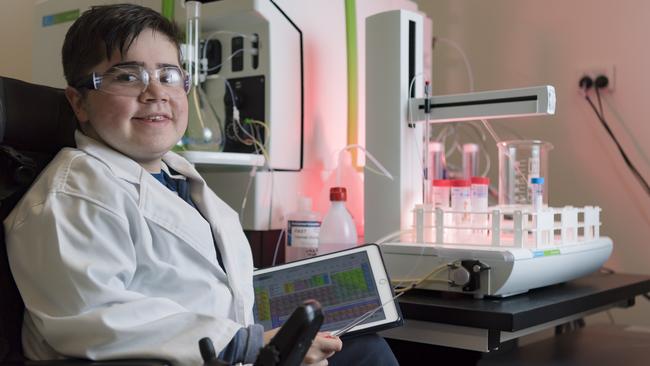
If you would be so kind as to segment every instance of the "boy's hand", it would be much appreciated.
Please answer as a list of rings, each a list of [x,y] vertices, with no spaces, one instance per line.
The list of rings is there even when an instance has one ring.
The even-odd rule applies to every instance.
[[[315,337],[303,361],[304,364],[308,365],[323,366],[328,364],[327,358],[331,357],[336,352],[340,351],[342,348],[342,343],[339,337],[330,336],[330,333],[320,332]]]
[[[264,346],[268,345],[271,339],[277,334],[280,329],[279,327],[264,332],[263,335],[263,342]]]

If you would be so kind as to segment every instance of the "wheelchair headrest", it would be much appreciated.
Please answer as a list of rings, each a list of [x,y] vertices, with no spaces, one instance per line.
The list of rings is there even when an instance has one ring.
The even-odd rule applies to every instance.
[[[76,119],[62,89],[33,84],[9,78],[0,77],[0,144],[11,147],[17,150],[54,154],[66,146],[74,146],[74,131],[77,125]]]

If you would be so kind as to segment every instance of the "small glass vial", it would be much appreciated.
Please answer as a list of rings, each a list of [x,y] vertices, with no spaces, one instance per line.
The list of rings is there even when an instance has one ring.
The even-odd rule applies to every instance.
[[[537,211],[542,209],[544,205],[543,199],[544,197],[544,177],[532,177],[530,183],[531,204],[534,211]]]

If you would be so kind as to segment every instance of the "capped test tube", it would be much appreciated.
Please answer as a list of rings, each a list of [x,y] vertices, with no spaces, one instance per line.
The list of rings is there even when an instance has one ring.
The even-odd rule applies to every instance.
[[[434,208],[440,207],[441,208],[450,208],[450,193],[451,181],[446,179],[434,179],[432,183],[431,202]]]
[[[469,180],[473,177],[479,175],[478,170],[478,159],[479,145],[471,143],[467,143],[462,145],[463,152],[462,155],[463,179]]]
[[[533,210],[539,210],[543,207],[544,201],[543,203],[544,191],[544,177],[533,177],[530,181],[530,191],[531,197],[530,197]]]

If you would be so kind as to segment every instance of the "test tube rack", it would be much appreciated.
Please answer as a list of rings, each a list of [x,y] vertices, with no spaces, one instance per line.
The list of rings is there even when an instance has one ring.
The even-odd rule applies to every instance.
[[[600,207],[595,206],[575,207],[571,206],[559,207],[547,207],[537,210],[527,207],[505,207],[495,206],[485,212],[455,211],[444,208],[417,205],[413,212],[414,217],[413,234],[402,236],[401,242],[426,243],[441,245],[455,245],[504,247],[533,249],[575,244],[597,240],[600,236]]]

